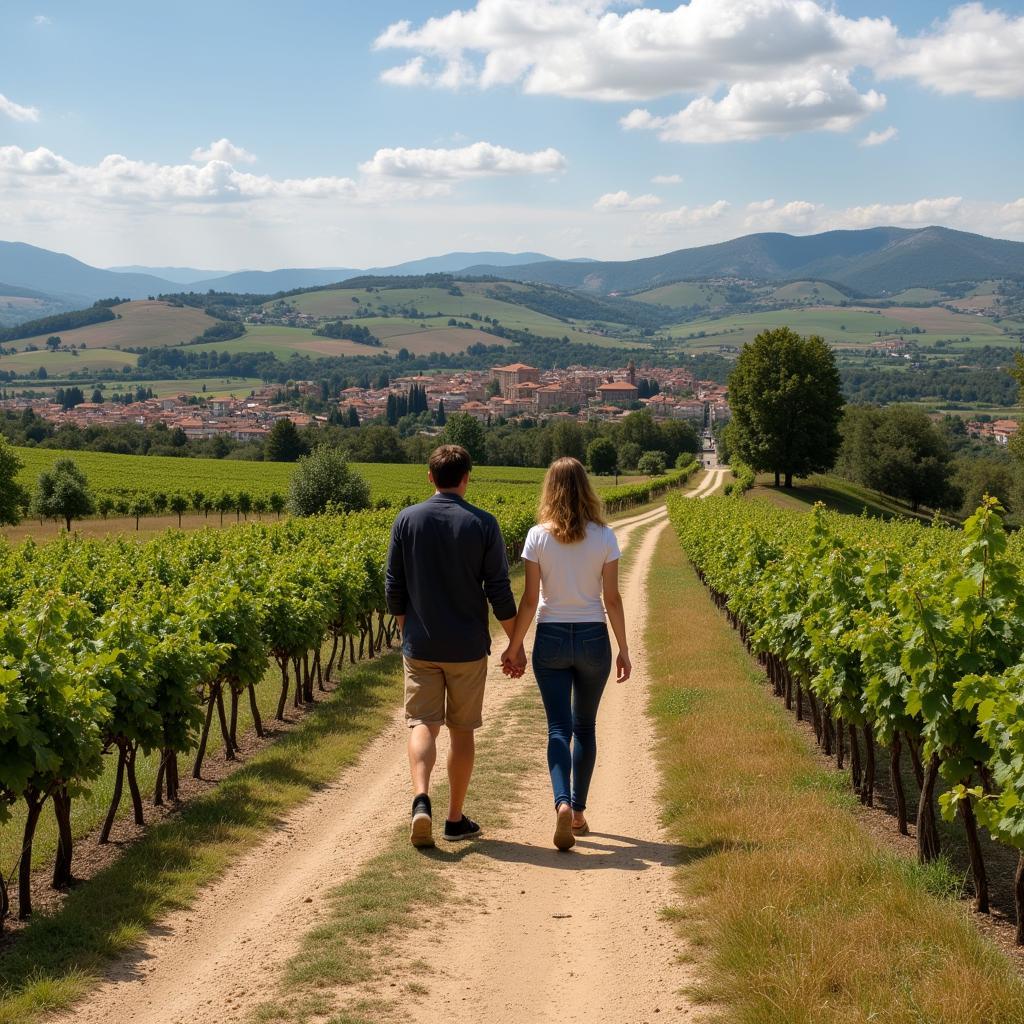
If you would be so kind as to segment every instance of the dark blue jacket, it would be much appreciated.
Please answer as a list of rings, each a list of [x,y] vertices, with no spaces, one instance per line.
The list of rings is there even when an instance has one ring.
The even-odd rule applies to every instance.
[[[491,652],[487,602],[500,622],[516,615],[516,603],[511,589],[505,544],[495,517],[452,493],[439,493],[422,503],[403,509],[394,522],[387,560],[386,589],[387,606],[392,614],[406,616],[402,653],[414,659],[444,662],[466,662],[480,659]]]

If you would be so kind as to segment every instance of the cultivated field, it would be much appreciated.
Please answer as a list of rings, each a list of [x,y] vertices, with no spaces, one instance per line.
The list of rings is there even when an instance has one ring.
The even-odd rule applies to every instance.
[[[191,307],[175,307],[165,302],[141,300],[129,302],[113,307],[113,311],[120,319],[105,322],[58,333],[66,346],[85,344],[90,349],[143,348],[182,344],[190,340],[218,322],[202,311]],[[45,344],[48,334],[15,342],[16,347],[23,349],[32,343],[41,349]]]
[[[701,282],[679,282],[666,285],[630,296],[633,300],[672,307],[703,306],[711,308],[724,305],[726,301],[726,293],[725,289]]]
[[[52,352],[48,350],[29,352],[22,351],[14,354],[0,356],[0,370],[22,374],[36,373],[40,368],[45,369],[48,376],[53,377],[65,376],[78,371],[117,371],[126,366],[133,367],[138,363],[138,355],[111,349],[98,348],[81,350]]]

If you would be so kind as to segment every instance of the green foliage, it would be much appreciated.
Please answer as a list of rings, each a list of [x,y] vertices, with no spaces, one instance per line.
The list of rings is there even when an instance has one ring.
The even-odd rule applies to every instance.
[[[304,516],[318,515],[330,511],[353,511],[370,507],[370,488],[366,481],[350,468],[343,454],[335,449],[321,446],[300,461],[291,481],[289,507],[293,515]]]
[[[467,413],[454,413],[447,417],[447,422],[441,436],[441,443],[460,445],[468,451],[475,464],[484,461],[486,437],[484,427],[474,417]]]
[[[18,483],[17,476],[23,467],[23,463],[15,451],[4,439],[0,438],[0,524],[13,525],[20,521],[23,509],[29,506],[30,497],[26,489]]]
[[[618,462],[618,453],[613,442],[608,437],[597,437],[587,446],[586,461],[591,472],[596,475],[610,475],[615,472]]]
[[[70,531],[72,520],[90,515],[95,511],[95,504],[84,473],[72,459],[61,458],[51,468],[40,474],[32,504],[33,514],[41,518],[63,519]]]
[[[265,442],[264,455],[268,461],[277,462],[294,462],[307,453],[307,446],[294,423],[290,418],[283,418],[276,421],[270,431]]]
[[[651,450],[644,453],[639,460],[637,466],[638,471],[642,474],[652,476],[659,476],[664,474],[666,470],[668,460],[665,452]]]
[[[843,405],[839,375],[831,348],[819,337],[803,338],[786,327],[764,331],[742,349],[729,379],[730,406],[734,417],[730,429],[730,448],[756,471],[769,470],[791,487],[793,479],[831,468],[839,451],[840,439],[838,427]]]

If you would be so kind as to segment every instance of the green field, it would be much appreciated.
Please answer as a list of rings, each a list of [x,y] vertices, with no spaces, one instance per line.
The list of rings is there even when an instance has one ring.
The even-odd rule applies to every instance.
[[[687,348],[707,349],[725,345],[738,347],[751,340],[761,331],[786,325],[803,335],[819,334],[831,344],[843,347],[863,347],[879,340],[878,332],[888,335],[907,327],[920,326],[926,334],[908,335],[906,339],[927,347],[942,339],[970,338],[968,345],[1000,344],[1017,345],[1016,340],[1003,332],[999,326],[982,317],[953,313],[939,307],[899,307],[878,311],[863,307],[812,307],[765,312],[743,313],[717,318],[708,317],[678,325],[669,329],[670,336],[687,339]],[[696,339],[687,337],[699,331],[706,332],[703,338]]]
[[[835,287],[822,281],[809,280],[792,282],[775,288],[771,296],[773,300],[785,302],[830,303],[840,303],[847,297]]]
[[[85,344],[90,349],[143,348],[182,344],[199,335],[218,322],[201,310],[190,307],[176,307],[164,302],[143,300],[125,303],[111,308],[119,319],[65,331],[57,332],[66,346]],[[31,343],[42,349],[48,334],[15,342],[21,350]]]
[[[711,308],[724,305],[728,299],[725,289],[701,282],[676,282],[630,296],[632,300],[648,303],[676,307],[701,306]]]
[[[48,376],[66,376],[74,372],[91,371],[116,371],[126,366],[133,367],[138,364],[138,355],[111,349],[92,349],[52,352],[46,349],[33,352],[22,351],[9,355],[0,356],[0,370],[12,371],[18,374],[36,373],[40,368],[44,368]]]
[[[297,295],[289,300],[298,311],[321,317],[352,317],[357,310],[388,318],[400,317],[403,309],[413,308],[437,322],[434,317],[466,320],[474,313],[496,319],[503,326],[517,330],[527,330],[539,335],[559,339],[567,335],[572,341],[616,348],[624,344],[615,339],[592,333],[579,323],[563,321],[521,306],[488,297],[484,292],[488,286],[460,282],[461,296],[455,296],[440,288],[403,288],[368,291],[364,289],[334,289]],[[369,320],[360,318],[359,322],[369,324]]]
[[[17,454],[24,464],[18,480],[29,489],[34,488],[38,475],[61,457],[72,458],[82,469],[96,491],[190,492],[198,489],[211,496],[225,491],[235,493],[244,490],[255,496],[286,492],[296,464],[288,463],[125,455],[83,451],[63,451],[39,448],[16,448]],[[401,501],[408,497],[419,500],[431,494],[425,466],[410,464],[353,464],[370,485],[373,499]],[[544,477],[544,469],[535,468],[479,466],[472,473],[471,490],[479,495],[511,494],[525,487],[535,492]],[[615,486],[615,477],[592,478],[600,491]],[[647,477],[619,476],[619,486],[643,480]]]
[[[189,352],[208,352],[236,354],[266,352],[286,362],[294,353],[323,358],[338,356],[371,356],[376,350],[372,347],[345,340],[316,337],[311,329],[282,326],[251,325],[247,327],[244,336],[232,340],[206,343],[188,347]]]
[[[207,398],[230,397],[247,397],[250,392],[263,386],[261,378],[217,377],[180,379],[174,378],[139,382],[133,381],[127,382],[122,378],[116,376],[107,378],[88,382],[88,389],[100,387],[106,400],[119,393],[134,393],[136,387],[143,387],[152,391],[155,397],[163,397],[181,394],[198,395]],[[51,380],[45,383],[17,382],[17,392],[27,390],[38,397],[51,396],[62,383],[58,380]]]
[[[909,288],[893,296],[892,301],[896,302],[919,303],[930,303],[935,302],[943,298],[943,294],[940,290],[925,288]]]

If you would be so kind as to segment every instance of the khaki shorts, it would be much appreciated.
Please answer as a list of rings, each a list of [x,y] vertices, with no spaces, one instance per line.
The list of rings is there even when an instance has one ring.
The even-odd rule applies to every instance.
[[[450,727],[472,730],[482,726],[482,709],[488,665],[487,657],[468,662],[434,662],[404,657],[405,677],[405,712],[407,724],[411,727],[422,724],[433,725],[445,724]]]

